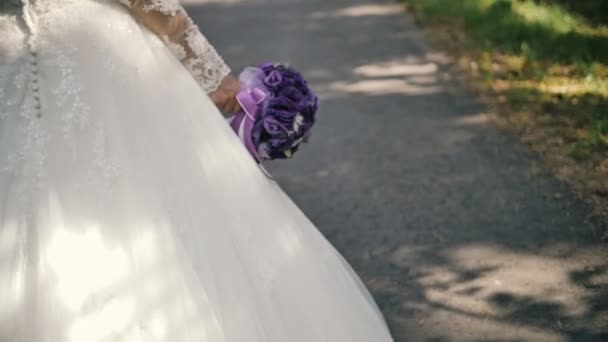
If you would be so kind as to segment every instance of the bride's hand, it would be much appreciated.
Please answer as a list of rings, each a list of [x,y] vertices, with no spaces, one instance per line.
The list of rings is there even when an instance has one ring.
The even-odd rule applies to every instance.
[[[229,75],[230,76],[225,77],[217,90],[208,95],[214,103],[220,110],[224,114],[228,115],[237,113],[242,110],[240,105],[236,99],[236,95],[237,95],[241,88],[240,82],[233,76]]]

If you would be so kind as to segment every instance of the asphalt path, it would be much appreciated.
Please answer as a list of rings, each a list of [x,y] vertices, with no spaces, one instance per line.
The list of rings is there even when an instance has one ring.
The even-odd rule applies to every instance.
[[[487,124],[487,109],[465,90],[445,58],[429,49],[422,35],[398,5],[388,0],[184,0],[195,20],[234,70],[269,60],[288,62],[303,72],[320,95],[321,107],[313,138],[292,160],[272,163],[269,167],[276,179],[360,274],[382,309],[396,341],[608,341],[608,245],[599,241],[599,225],[589,219],[590,209],[543,167],[538,158],[513,137]]]

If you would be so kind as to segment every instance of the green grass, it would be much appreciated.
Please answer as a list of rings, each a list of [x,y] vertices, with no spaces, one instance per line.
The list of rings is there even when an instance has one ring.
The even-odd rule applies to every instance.
[[[608,1],[603,0],[402,0],[412,6],[421,22],[446,26],[450,29],[464,32],[461,51],[477,62],[479,71],[488,86],[504,94],[510,105],[544,116],[549,115],[555,118],[554,124],[568,125],[575,134],[566,138],[572,157],[585,158],[597,152],[604,153],[608,151]]]

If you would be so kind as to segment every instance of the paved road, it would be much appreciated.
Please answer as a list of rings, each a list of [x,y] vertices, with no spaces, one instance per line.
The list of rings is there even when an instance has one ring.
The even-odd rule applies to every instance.
[[[566,187],[547,174],[534,156],[519,145],[515,138],[499,132],[484,123],[484,109],[450,75],[441,55],[431,53],[419,32],[391,1],[377,0],[185,0],[205,32],[235,69],[270,59],[289,62],[304,72],[322,96],[320,118],[313,140],[290,162],[276,163],[271,167],[279,182],[362,276],[380,305],[397,341],[608,341],[608,245],[597,242],[597,226],[586,221],[589,211]]]

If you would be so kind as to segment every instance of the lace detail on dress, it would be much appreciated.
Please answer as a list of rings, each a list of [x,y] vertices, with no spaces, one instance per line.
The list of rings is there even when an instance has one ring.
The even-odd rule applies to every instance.
[[[147,4],[143,5],[144,11],[148,12],[153,11],[157,11],[167,15],[173,16],[179,11],[181,7],[178,0],[149,0]],[[131,8],[133,6],[133,2],[137,2],[137,0],[119,0],[121,3],[126,5]]]
[[[121,3],[129,7],[136,19],[159,36],[163,40],[174,55],[183,63],[205,92],[210,93],[216,90],[224,79],[231,71],[214,48],[203,35],[181,6],[177,0],[120,0]]]
[[[158,11],[164,14],[174,16],[181,8],[179,1],[175,0],[151,0],[151,3],[144,6],[144,10],[149,12],[150,11]]]
[[[186,32],[185,40],[193,54],[182,60],[186,66],[197,80],[201,86],[209,92],[216,90],[225,76],[229,74],[230,70],[223,60],[214,48],[200,32],[197,26],[188,18],[189,28]]]
[[[162,38],[165,43],[174,55],[181,61],[185,60],[188,56],[187,52],[183,46],[174,42],[172,42],[166,35],[162,37]]]
[[[64,162],[81,167],[86,170],[81,178],[75,177],[71,181],[74,187],[82,188],[104,182],[104,190],[113,191],[112,185],[119,174],[120,169],[113,159],[108,157],[110,141],[105,135],[105,127],[91,113],[90,102],[87,98],[79,61],[82,55],[81,49],[67,41],[57,41],[51,38],[63,30],[64,16],[40,16],[29,19],[27,28],[19,29],[13,38],[8,34],[9,43],[0,42],[0,48],[7,46],[21,46],[13,58],[5,49],[0,55],[0,141],[12,148],[0,148],[0,176],[10,175],[18,178],[13,188],[20,200],[26,200],[28,196],[45,185],[46,181],[57,171],[57,156],[61,157]],[[11,127],[10,131],[4,127]]]

